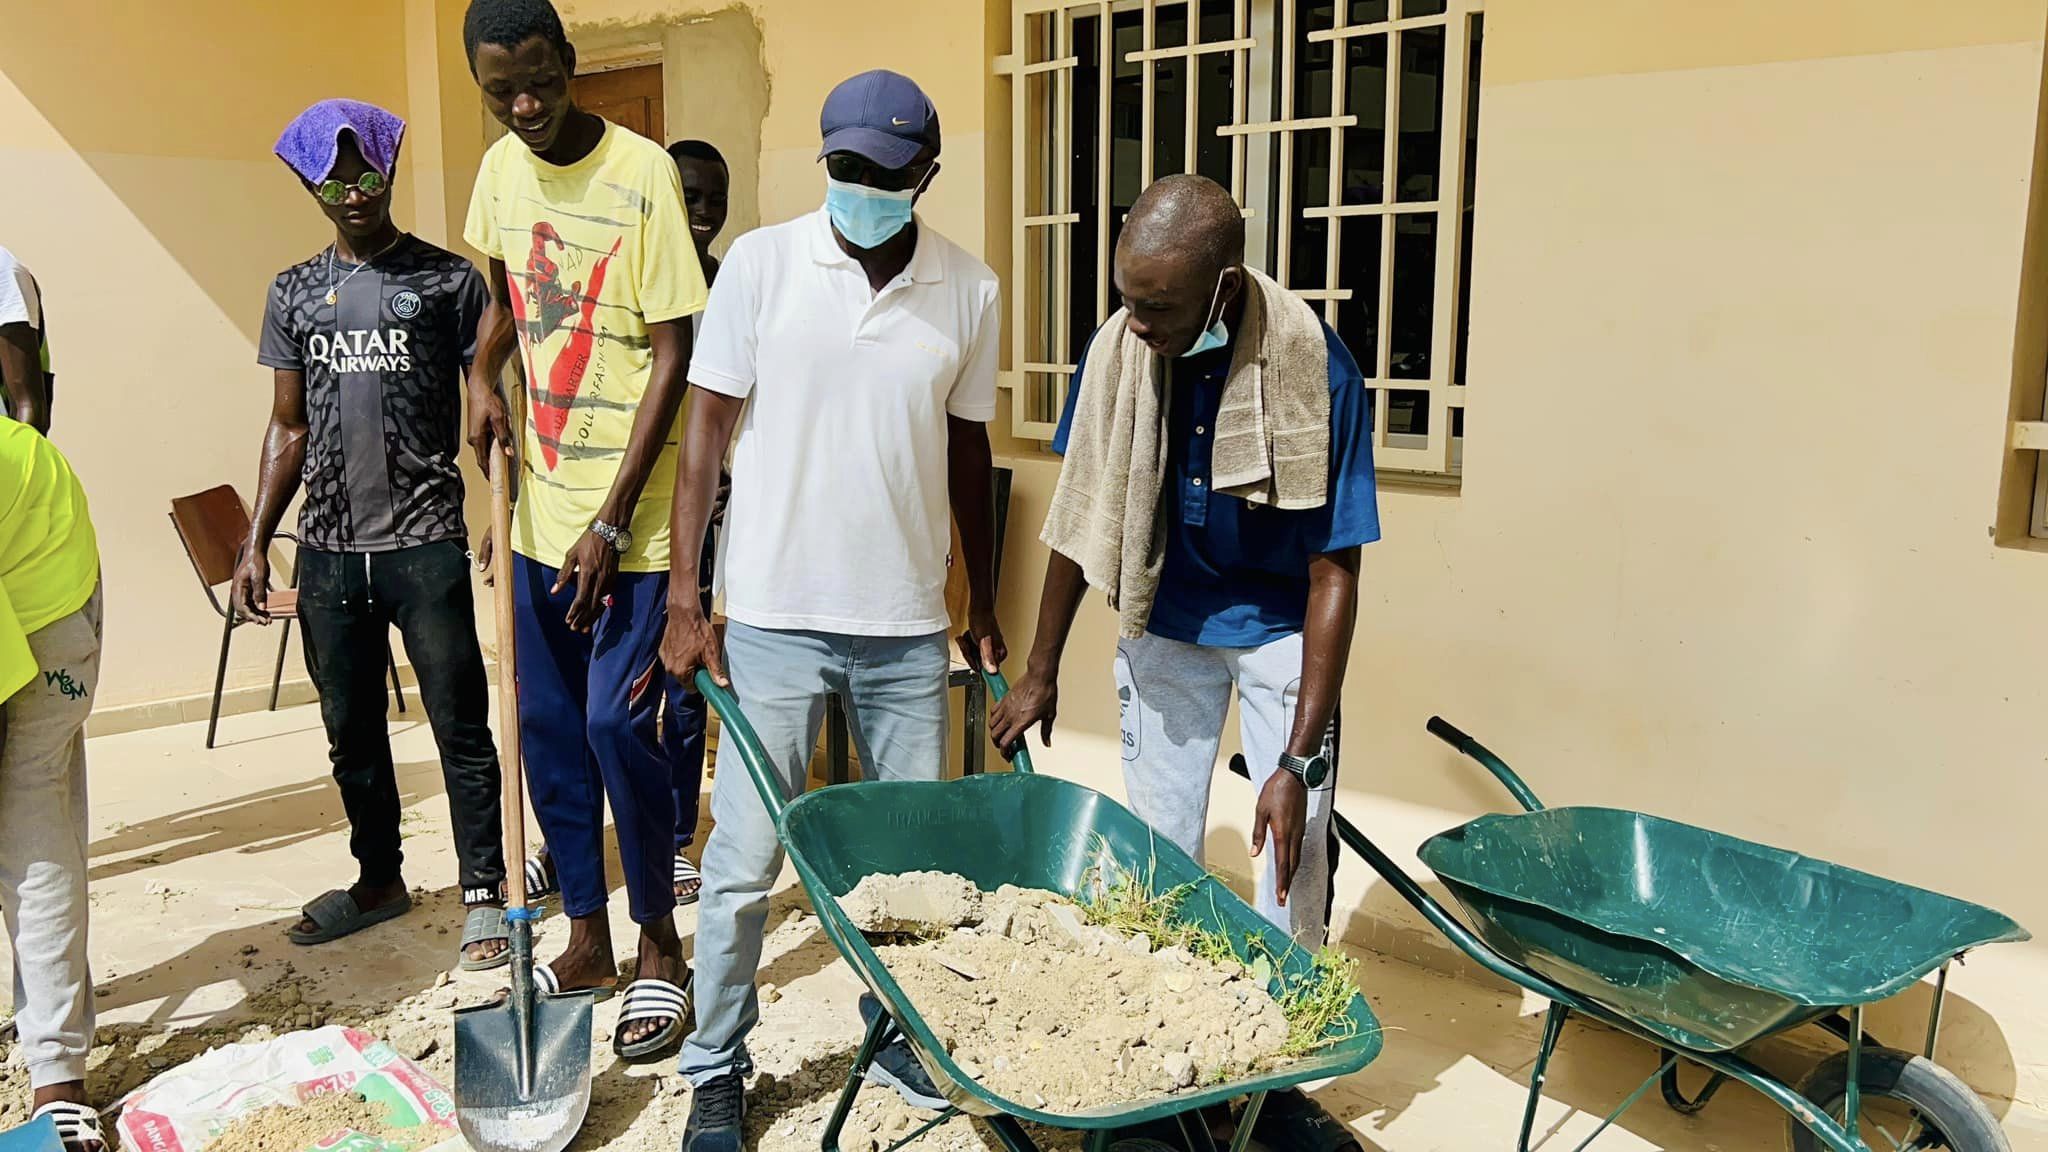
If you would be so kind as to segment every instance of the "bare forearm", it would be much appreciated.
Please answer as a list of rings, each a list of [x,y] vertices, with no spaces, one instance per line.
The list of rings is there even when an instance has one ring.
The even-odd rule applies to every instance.
[[[622,526],[629,523],[646,484],[675,424],[687,386],[684,378],[691,351],[691,333],[687,320],[648,326],[654,346],[653,365],[618,472],[597,516],[607,524]]]
[[[1300,695],[1286,750],[1291,756],[1310,757],[1320,752],[1324,736],[1339,699],[1356,617],[1359,551],[1355,548],[1311,558],[1310,587],[1303,642],[1303,665]]]
[[[1056,677],[1073,622],[1087,585],[1080,565],[1055,550],[1049,556],[1034,641],[1028,662],[1031,672]]]
[[[470,388],[497,391],[499,378],[516,344],[514,319],[509,306],[494,297],[485,307],[478,321],[475,354],[469,373]]]
[[[992,456],[984,424],[948,417],[949,500],[959,530],[969,586],[970,604],[992,609],[994,598]]]
[[[677,474],[671,522],[671,572],[669,592],[672,613],[685,603],[690,611],[701,611],[697,593],[700,586],[701,542],[707,532],[720,481],[721,465],[744,401],[699,388],[693,394]]]
[[[307,427],[303,424],[289,424],[274,417],[267,428],[261,460],[249,543],[253,551],[267,547],[300,485],[306,450]]]

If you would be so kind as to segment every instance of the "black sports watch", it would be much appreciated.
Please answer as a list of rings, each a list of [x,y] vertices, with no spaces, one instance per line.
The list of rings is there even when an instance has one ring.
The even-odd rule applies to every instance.
[[[631,550],[634,538],[630,528],[610,525],[600,520],[592,520],[589,530],[609,545],[615,553],[622,556]]]
[[[1296,775],[1309,788],[1319,787],[1329,776],[1331,765],[1328,757],[1320,754],[1306,758],[1284,754],[1280,757],[1279,766],[1283,769]]]

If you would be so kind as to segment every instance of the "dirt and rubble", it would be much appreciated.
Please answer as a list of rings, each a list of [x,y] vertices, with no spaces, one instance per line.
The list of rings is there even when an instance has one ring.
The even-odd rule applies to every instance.
[[[933,872],[866,877],[841,903],[856,926],[883,939],[877,953],[964,1074],[1005,1098],[1035,1108],[1063,1113],[1153,1098],[1234,1080],[1277,1060],[1289,1037],[1288,1021],[1281,1007],[1241,964],[1206,959],[1177,946],[1155,948],[1151,939],[1089,922],[1086,910],[1057,893],[1006,886],[985,894],[961,877]]]
[[[489,1001],[505,983],[506,972],[432,974],[422,981],[426,986],[382,1006],[349,1000],[349,963],[280,942],[238,957],[229,967],[251,991],[218,1018],[192,1027],[134,1020],[100,1025],[89,1062],[88,1089],[111,1129],[119,1099],[159,1075],[224,1044],[264,1041],[291,1032],[332,1024],[345,1025],[384,1039],[446,1086],[453,1084],[453,1009]],[[859,989],[799,894],[784,893],[774,903],[764,955],[764,976],[782,981],[749,1045],[757,1070],[750,1086],[746,1146],[764,1152],[812,1152],[851,1066],[862,1032],[855,1005]],[[680,1142],[689,1109],[689,1085],[676,1073],[674,1059],[633,1067],[617,1061],[609,1046],[618,1000],[599,1007],[592,1048],[593,1092],[590,1114],[571,1152],[673,1152]],[[877,1152],[931,1117],[904,1104],[891,1089],[869,1085],[861,1092],[842,1139],[845,1152]],[[0,1034],[0,1131],[27,1121],[31,1095],[27,1069],[13,1035]],[[958,1116],[927,1135],[918,1146],[938,1152],[1004,1152],[987,1128]],[[295,1138],[297,1120],[276,1115],[254,1134],[267,1142],[214,1143],[225,1152],[267,1151],[279,1137]],[[1034,1137],[1047,1151],[1079,1149],[1078,1134],[1034,1129]],[[544,955],[559,949],[567,922],[552,916],[543,925]],[[337,1116],[363,1116],[345,1097],[325,1106]],[[189,981],[195,987],[224,973],[193,973]],[[393,923],[418,930],[426,924],[407,917]]]

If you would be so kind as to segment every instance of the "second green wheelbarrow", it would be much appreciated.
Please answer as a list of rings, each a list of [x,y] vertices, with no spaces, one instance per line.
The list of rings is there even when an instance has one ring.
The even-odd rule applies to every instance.
[[[1129,811],[1093,789],[1031,772],[1028,753],[1019,752],[1012,771],[939,782],[877,781],[838,785],[786,800],[757,737],[733,695],[700,672],[695,684],[720,716],[724,735],[745,766],[831,942],[885,1009],[870,1027],[820,1143],[833,1152],[860,1086],[893,1017],[951,1108],[892,1146],[893,1152],[956,1113],[980,1117],[1009,1152],[1031,1152],[1036,1147],[1019,1121],[1087,1132],[1090,1152],[1107,1150],[1116,1129],[1181,1118],[1210,1105],[1246,1098],[1233,1152],[1242,1152],[1267,1092],[1358,1071],[1381,1052],[1381,1028],[1362,997],[1353,996],[1344,1035],[1310,1056],[1244,1079],[1127,1104],[1063,1112],[1025,1105],[993,1093],[962,1070],[837,902],[868,875],[934,870],[961,875],[986,891],[1008,884],[1075,895],[1084,891],[1091,873],[1107,861],[1168,889],[1193,886],[1181,906],[1192,918],[1237,940],[1259,937],[1278,961],[1270,992],[1306,976],[1313,960],[1180,850],[1156,836]],[[1187,1121],[1180,1125],[1192,1148],[1207,1147],[1207,1127]],[[990,682],[995,698],[1005,691],[999,676]]]
[[[1960,1152],[2008,1152],[2008,1143],[1991,1113],[1961,1080],[1932,1062],[1950,963],[1978,945],[2028,939],[2023,928],[1991,909],[1809,857],[1636,812],[1590,807],[1548,809],[1499,757],[1439,717],[1428,730],[1487,768],[1526,811],[1484,816],[1427,840],[1419,854],[1468,913],[1472,928],[1453,916],[1348,821],[1336,816],[1337,834],[1457,947],[1489,971],[1550,1000],[1517,1148],[1526,1152],[1549,1058],[1571,1012],[1595,1019],[1656,1045],[1664,1058],[1656,1071],[1588,1137],[1587,1144],[1657,1082],[1670,1107],[1694,1113],[1729,1079],[1747,1085],[1786,1110],[1795,1152],[1888,1152],[1944,1148]],[[1847,1050],[1818,1065],[1795,1088],[1735,1052],[1750,1043],[1806,1023],[1823,1027],[1845,1042]],[[1939,973],[1921,1054],[1871,1046],[1863,1028],[1864,1007],[1907,989],[1930,973]],[[1710,1079],[1689,1098],[1677,1079],[1681,1062],[1703,1067]]]

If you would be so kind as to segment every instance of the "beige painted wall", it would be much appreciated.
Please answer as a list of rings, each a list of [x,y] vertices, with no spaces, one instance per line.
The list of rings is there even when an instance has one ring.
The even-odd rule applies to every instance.
[[[816,163],[818,116],[824,97],[837,82],[867,68],[890,67],[916,78],[938,106],[945,137],[944,170],[919,208],[927,221],[973,252],[983,251],[984,116],[990,63],[984,51],[983,4],[966,0],[900,0],[880,19],[875,5],[816,0],[762,0],[742,5],[692,0],[676,3],[647,0],[563,0],[558,4],[579,46],[655,42],[664,28],[688,28],[693,19],[729,11],[752,20],[758,28],[768,87],[766,114],[760,129],[758,208],[760,222],[782,222],[822,203],[824,175]],[[708,96],[692,87],[685,70],[683,101],[702,103]]]
[[[108,645],[99,695],[102,708],[204,692],[211,685],[220,631],[166,518],[169,497],[232,480],[249,496],[270,395],[270,372],[256,365],[254,344],[270,279],[279,269],[318,250],[332,232],[293,176],[269,152],[276,135],[293,114],[318,98],[343,94],[402,108],[406,97],[403,3],[375,0],[345,10],[207,0],[165,6],[82,0],[78,3],[13,6],[0,50],[0,240],[33,268],[47,295],[60,379],[54,434],[84,479],[103,543]],[[244,632],[231,683],[266,680],[274,643]],[[410,223],[413,204],[402,195],[398,215]]]

